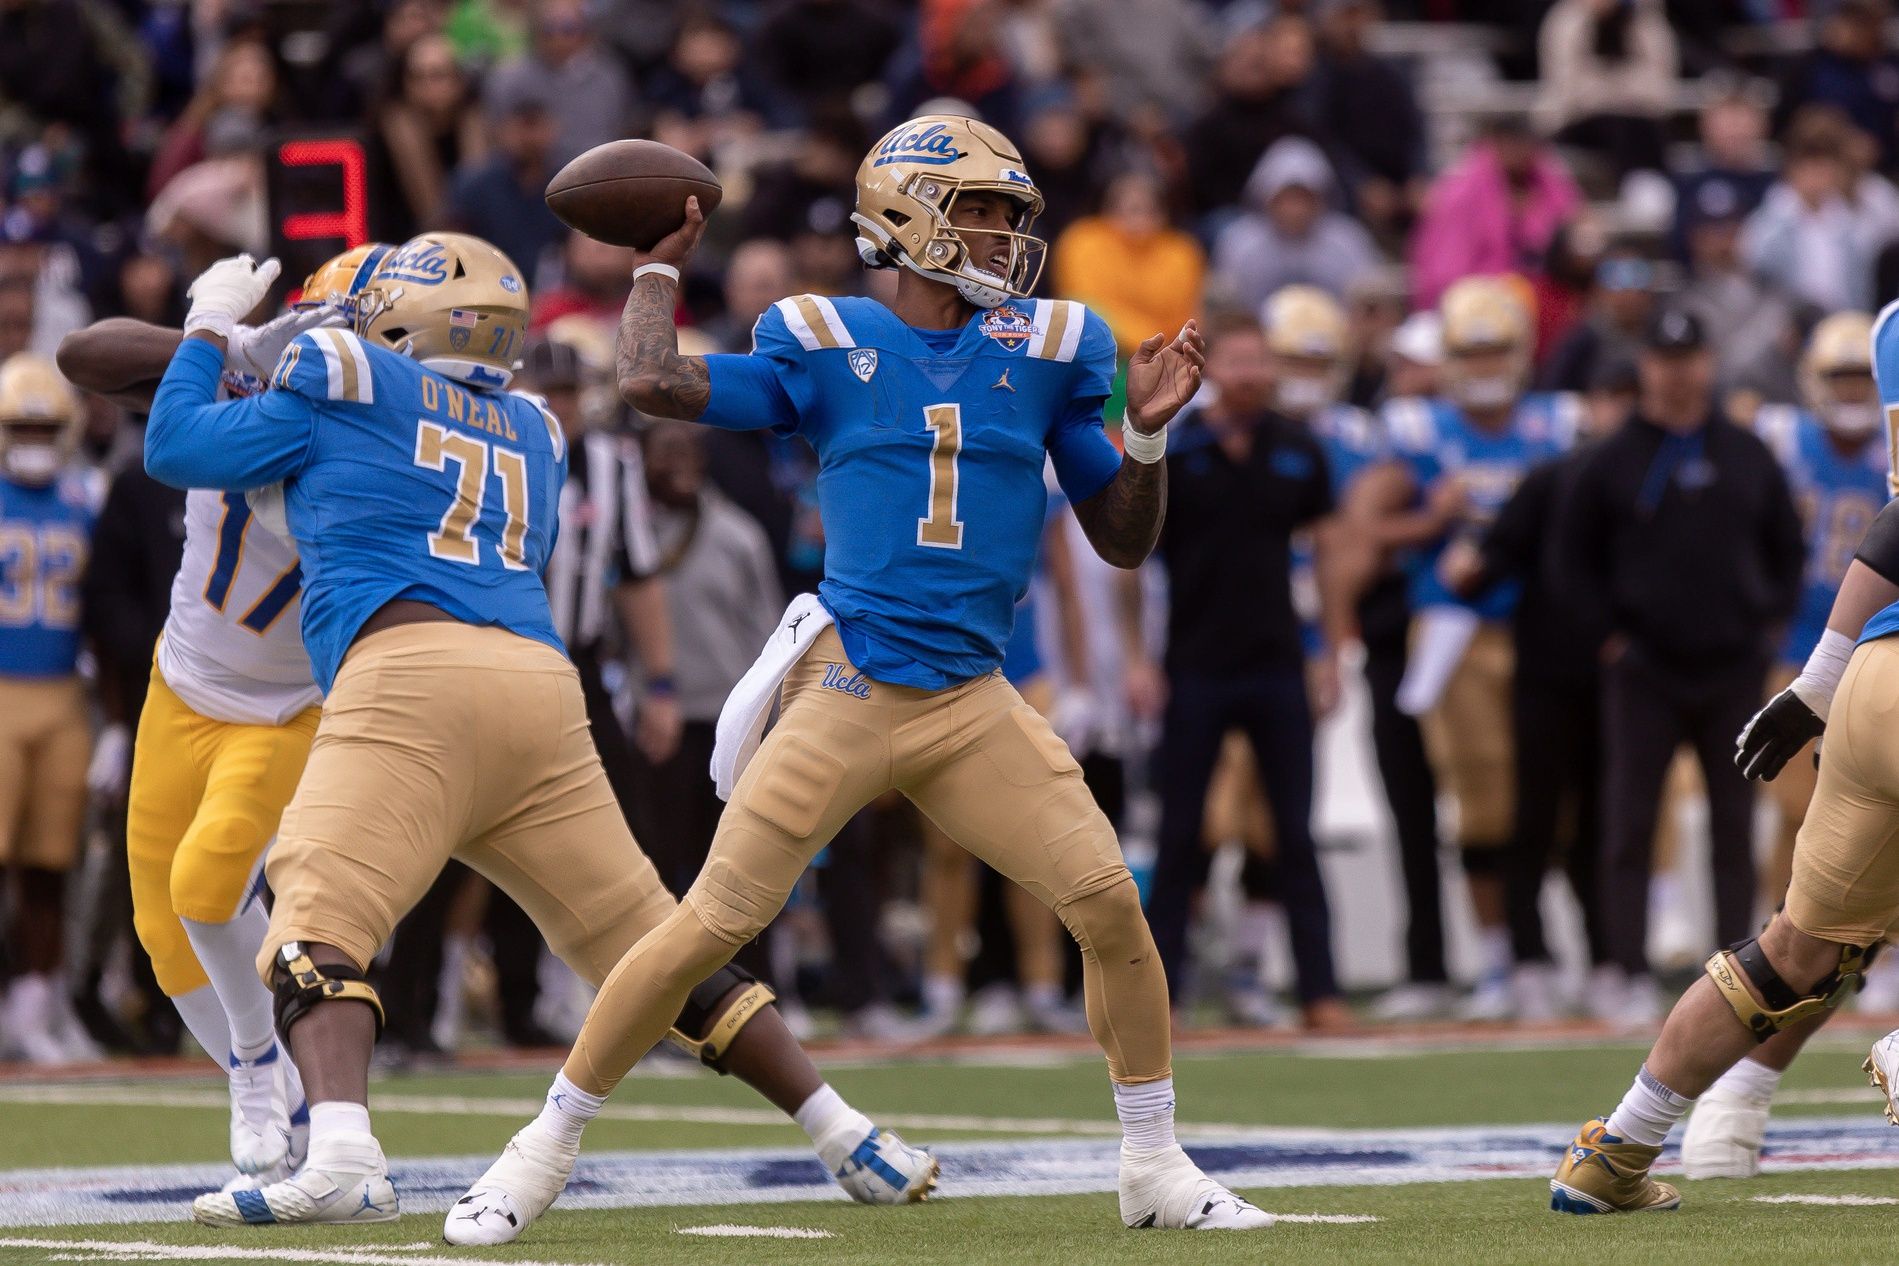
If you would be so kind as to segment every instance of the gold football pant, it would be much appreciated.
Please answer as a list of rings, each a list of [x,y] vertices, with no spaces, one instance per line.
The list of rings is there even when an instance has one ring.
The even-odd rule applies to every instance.
[[[78,855],[87,796],[86,775],[91,753],[91,734],[83,689],[77,677],[48,678],[0,677],[0,866],[11,864],[56,872],[70,871]]]
[[[1429,756],[1441,786],[1449,791],[1458,809],[1457,839],[1464,850],[1494,850],[1508,843],[1514,830],[1515,796],[1513,705],[1514,646],[1508,624],[1487,622],[1479,626],[1436,705],[1421,720]]]
[[[787,676],[781,692],[781,717],[745,770],[725,811],[704,867],[678,909],[628,953],[608,978],[565,1068],[569,1078],[591,1093],[606,1094],[670,1026],[691,989],[770,923],[810,860],[861,807],[891,789],[902,791],[950,837],[1054,910],[1082,948],[1087,1019],[1117,1081],[1142,1083],[1170,1076],[1170,1034],[1165,977],[1111,825],[1096,805],[1071,754],[1045,721],[997,672],[940,692],[870,682],[863,697],[847,689],[855,676],[834,630],[826,630]]]
[[[1888,637],[1862,645],[1855,651],[1833,700],[1821,748],[1817,784],[1797,839],[1784,912],[1795,927],[1811,936],[1845,945],[1870,946],[1899,926],[1899,639]]]
[[[558,956],[596,985],[639,937],[666,918],[675,904],[630,833],[594,749],[578,675],[559,650],[498,628],[436,622],[397,626],[365,637],[348,652],[324,707],[304,775],[287,810],[265,871],[277,898],[258,967],[267,982],[277,948],[290,941],[333,945],[364,968],[452,856],[485,876],[526,910]]]
[[[281,726],[235,724],[204,717],[176,696],[154,664],[146,703],[139,719],[128,800],[127,834],[128,864],[135,927],[162,991],[173,998],[209,983],[179,920],[219,923],[232,919],[241,907],[255,869],[299,783],[321,712],[313,706]]]

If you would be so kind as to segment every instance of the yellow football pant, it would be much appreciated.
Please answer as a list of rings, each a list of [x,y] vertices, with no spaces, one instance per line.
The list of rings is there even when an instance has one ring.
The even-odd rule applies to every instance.
[[[147,700],[138,724],[128,803],[127,846],[135,928],[153,964],[154,974],[166,996],[176,997],[209,983],[179,919],[216,923],[230,920],[240,908],[259,858],[272,838],[301,777],[321,711],[313,706],[281,726],[239,724],[213,720],[194,711],[169,688],[154,665]]]
[[[1053,909],[1083,949],[1086,1017],[1117,1082],[1149,1082],[1170,1076],[1170,1031],[1165,977],[1113,829],[1095,803],[1073,758],[1043,718],[997,673],[938,692],[857,679],[834,629],[825,631],[788,675],[781,692],[781,717],[742,775],[723,815],[704,867],[677,910],[629,950],[607,979],[565,1068],[566,1075],[589,1093],[607,1094],[672,1024],[690,990],[769,924],[812,858],[860,808],[891,789],[900,790],[954,840]]]

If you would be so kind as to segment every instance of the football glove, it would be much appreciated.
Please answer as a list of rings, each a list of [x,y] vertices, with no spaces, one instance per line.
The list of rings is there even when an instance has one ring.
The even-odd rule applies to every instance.
[[[331,305],[318,305],[313,307],[287,311],[260,326],[234,325],[229,333],[225,367],[268,383],[285,349],[300,333],[319,328],[344,325],[346,318],[341,308]]]
[[[1825,722],[1791,686],[1777,694],[1753,717],[1737,739],[1736,765],[1747,779],[1771,781],[1808,742],[1821,736]]]
[[[273,257],[258,265],[248,253],[215,262],[192,283],[187,292],[191,304],[183,326],[187,335],[202,329],[228,339],[237,321],[257,307],[280,272],[280,263]]]

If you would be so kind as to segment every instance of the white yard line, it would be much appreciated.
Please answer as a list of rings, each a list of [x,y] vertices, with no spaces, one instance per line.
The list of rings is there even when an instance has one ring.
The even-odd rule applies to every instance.
[[[1870,1087],[1862,1086],[1855,1089],[1827,1089],[1783,1090],[1776,1093],[1774,1099],[1776,1106],[1828,1105],[1860,1105],[1872,1109],[1877,1108],[1880,1102],[1879,1091]]]
[[[799,1239],[816,1239],[831,1238],[833,1233],[827,1230],[812,1228],[777,1226],[773,1227],[735,1224],[715,1224],[713,1225],[675,1228],[675,1233],[688,1236]]]
[[[1784,1194],[1780,1195],[1757,1195],[1750,1198],[1753,1203],[1831,1206],[1876,1206],[1899,1205],[1899,1198],[1857,1195],[1853,1194],[1830,1195],[1820,1194]]]
[[[171,1245],[148,1241],[82,1240],[0,1237],[0,1248],[39,1248],[59,1252],[57,1260],[188,1262],[252,1261],[314,1263],[326,1266],[468,1266],[468,1256],[419,1255],[400,1249],[336,1249],[332,1250]],[[583,1266],[587,1264],[516,1261],[511,1266]]]

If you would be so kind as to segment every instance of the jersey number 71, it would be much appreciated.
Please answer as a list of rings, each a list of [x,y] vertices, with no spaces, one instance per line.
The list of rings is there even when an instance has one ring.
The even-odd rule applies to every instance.
[[[501,483],[506,523],[497,551],[502,565],[509,570],[527,570],[525,543],[529,514],[526,458],[516,452],[421,419],[418,428],[414,461],[419,466],[446,473],[450,461],[458,466],[457,492],[436,530],[427,536],[429,552],[435,558],[477,566],[481,563],[480,541],[473,535],[485,501],[490,464]]]

